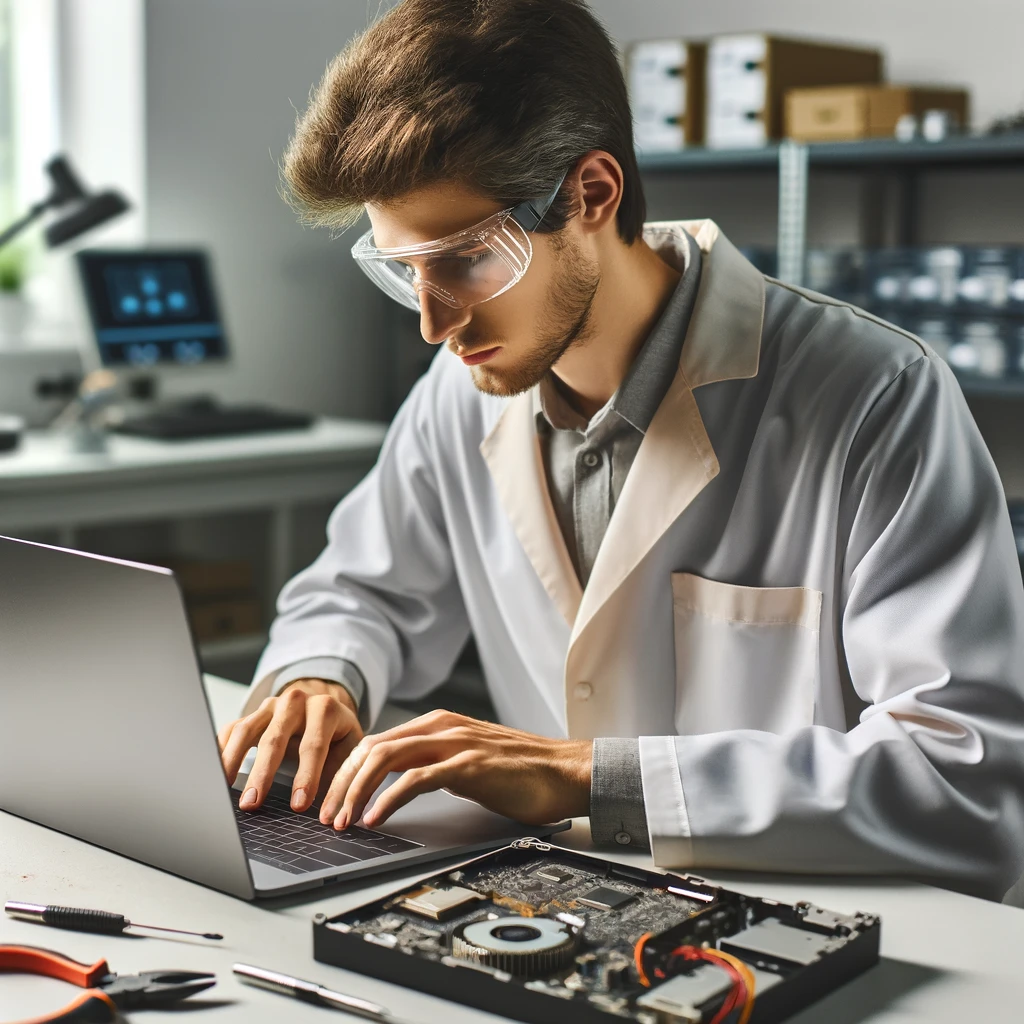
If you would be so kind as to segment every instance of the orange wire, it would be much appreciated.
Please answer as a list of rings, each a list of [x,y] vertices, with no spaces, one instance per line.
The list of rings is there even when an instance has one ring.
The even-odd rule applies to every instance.
[[[738,1019],[736,1024],[747,1024],[753,1011],[754,1006],[756,982],[753,974],[747,964],[731,954],[717,950],[704,950],[705,956],[713,959],[717,959],[731,964],[743,980],[746,990],[746,996],[744,1008]]]
[[[635,945],[634,954],[635,964],[640,982],[644,987],[651,988],[651,983],[644,970],[642,962],[642,955],[643,949],[647,941],[653,936],[653,932],[647,932],[642,935]]]

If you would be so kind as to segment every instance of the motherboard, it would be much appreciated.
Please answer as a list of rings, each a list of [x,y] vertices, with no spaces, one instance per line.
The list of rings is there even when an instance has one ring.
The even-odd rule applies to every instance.
[[[880,922],[871,914],[840,915],[803,902],[792,906],[728,891],[693,877],[641,870],[527,838],[331,919],[319,914],[313,925],[316,958],[525,1021],[591,1022],[634,1021],[638,1024],[742,1024],[782,1020],[877,961]]]

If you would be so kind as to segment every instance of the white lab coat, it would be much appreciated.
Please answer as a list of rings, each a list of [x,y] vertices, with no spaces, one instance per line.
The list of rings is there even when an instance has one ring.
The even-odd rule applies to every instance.
[[[332,656],[352,660],[364,674],[374,717],[388,696],[416,698],[442,682],[472,631],[500,721],[541,735],[578,737],[639,736],[644,798],[654,858],[662,866],[908,874],[998,900],[1024,864],[1024,595],[1005,501],[996,471],[949,368],[918,340],[850,306],[767,279],[746,261],[711,221],[647,226],[649,240],[678,263],[684,226],[706,252],[700,288],[677,373],[640,446],[584,591],[575,576],[547,493],[530,393],[506,400],[479,394],[461,362],[442,351],[396,417],[374,471],[333,511],[324,554],[287,585],[246,706],[257,706],[282,668],[307,657]]]

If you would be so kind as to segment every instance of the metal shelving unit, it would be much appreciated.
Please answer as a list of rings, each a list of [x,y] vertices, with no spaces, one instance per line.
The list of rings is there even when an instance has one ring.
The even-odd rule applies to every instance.
[[[990,136],[957,136],[938,142],[879,139],[850,142],[802,144],[789,141],[758,148],[729,150],[694,148],[671,153],[639,154],[639,166],[644,175],[731,173],[777,173],[779,181],[779,203],[777,235],[779,278],[794,284],[802,284],[806,246],[807,205],[813,171],[859,173],[870,177],[876,187],[867,191],[865,217],[867,246],[876,245],[883,236],[885,212],[884,186],[887,179],[895,180],[898,190],[896,243],[913,247],[918,241],[919,182],[922,175],[933,170],[1024,168],[1024,132]],[[966,394],[981,396],[1023,397],[1024,379],[986,380],[957,375]]]
[[[921,175],[931,170],[961,168],[969,169],[1024,168],[1024,132],[992,136],[955,136],[940,142],[913,141],[903,142],[885,139],[850,142],[806,144],[787,142],[754,149],[716,150],[701,148],[639,156],[640,170],[646,174],[668,174],[722,172],[774,172],[779,174],[779,225],[778,248],[780,278],[800,284],[806,242],[806,209],[811,171],[859,172],[880,179],[892,176],[898,183],[900,195],[897,238],[900,245],[914,245],[918,238],[918,184]],[[881,210],[875,212],[874,220],[882,216]]]

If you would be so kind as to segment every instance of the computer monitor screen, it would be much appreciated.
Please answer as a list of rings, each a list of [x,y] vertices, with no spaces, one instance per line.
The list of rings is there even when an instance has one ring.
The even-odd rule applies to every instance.
[[[198,250],[81,250],[76,256],[96,341],[103,365],[144,367],[159,364],[189,365],[227,358],[227,342],[218,310],[206,255]]]

